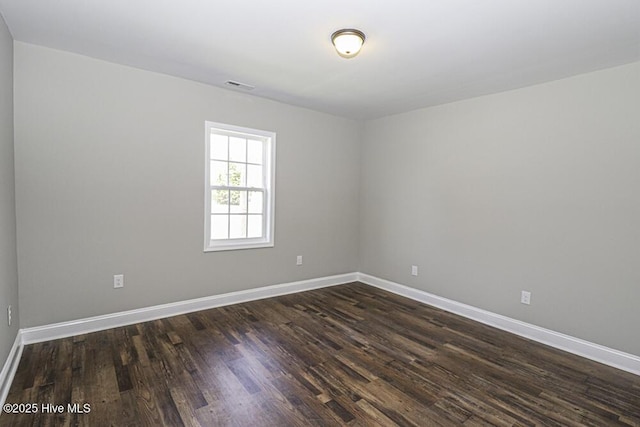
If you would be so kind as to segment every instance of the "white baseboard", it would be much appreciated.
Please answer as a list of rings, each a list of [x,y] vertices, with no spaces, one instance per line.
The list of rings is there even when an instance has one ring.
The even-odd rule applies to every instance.
[[[640,376],[640,356],[629,354],[597,344],[527,323],[458,302],[431,294],[427,292],[358,272],[358,280],[361,282],[453,313],[550,346],[574,354],[635,374]]]
[[[0,374],[0,401],[3,405],[17,369],[24,345],[68,337],[148,321],[154,320],[207,309],[311,290],[348,283],[357,280],[357,273],[344,274],[269,286],[240,291],[183,301],[88,318],[22,329],[18,333],[12,348]]]
[[[207,309],[343,284],[358,281],[462,316],[589,359],[635,374],[640,376],[640,357],[596,344],[461,303],[393,282],[362,273],[349,273],[339,275],[263,287],[122,312],[54,324],[22,329],[18,333],[12,348],[0,374],[0,403],[4,403],[17,368],[24,345],[78,335]]]
[[[23,348],[21,331],[18,331],[12,347],[9,353],[6,361],[0,373],[0,408],[4,405],[9,392],[10,387],[18,367],[19,362],[21,357]]]
[[[357,281],[357,272],[339,275],[263,287],[166,304],[110,314],[47,325],[22,329],[22,341],[25,345],[114,328],[202,310],[305,291]]]

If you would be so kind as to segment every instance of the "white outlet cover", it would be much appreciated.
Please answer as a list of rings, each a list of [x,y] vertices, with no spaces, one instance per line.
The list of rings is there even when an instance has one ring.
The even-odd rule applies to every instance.
[[[411,268],[411,272],[412,276],[418,276],[418,266],[412,265]]]
[[[531,296],[531,292],[526,291],[522,291],[521,294],[521,303],[523,304],[530,305]]]
[[[113,287],[116,288],[123,288],[124,286],[124,275],[120,274],[121,275],[114,275],[113,280]]]
[[[300,266],[301,265],[303,264],[303,257],[300,255],[298,255],[296,259],[296,265]]]

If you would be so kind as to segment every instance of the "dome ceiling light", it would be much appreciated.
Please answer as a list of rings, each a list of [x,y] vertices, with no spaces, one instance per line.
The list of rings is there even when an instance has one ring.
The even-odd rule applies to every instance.
[[[331,40],[339,55],[344,58],[354,58],[359,52],[366,39],[365,35],[363,32],[356,29],[342,29],[332,33]]]

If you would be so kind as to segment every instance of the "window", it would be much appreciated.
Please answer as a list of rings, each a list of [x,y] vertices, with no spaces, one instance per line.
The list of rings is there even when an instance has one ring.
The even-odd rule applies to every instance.
[[[204,251],[213,251],[269,247],[273,246],[274,211],[275,143],[275,133],[206,121],[205,202],[205,238]]]

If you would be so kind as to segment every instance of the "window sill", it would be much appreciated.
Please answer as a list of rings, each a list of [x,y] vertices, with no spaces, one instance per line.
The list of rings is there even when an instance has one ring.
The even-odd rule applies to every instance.
[[[204,249],[204,252],[214,252],[227,251],[238,250],[253,249],[275,247],[273,242],[258,241],[260,242],[252,242],[242,241],[235,243],[229,243],[229,242],[213,244],[207,244]]]

